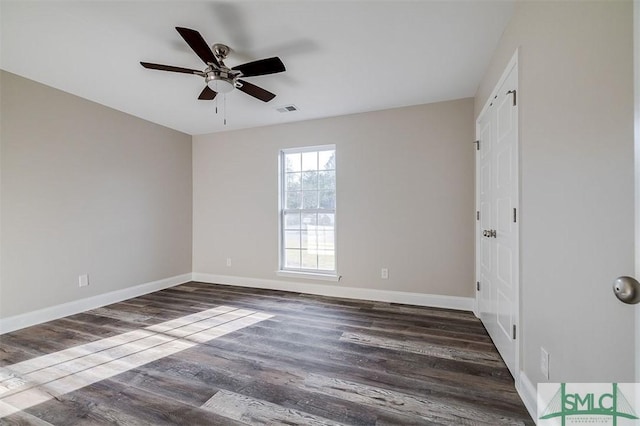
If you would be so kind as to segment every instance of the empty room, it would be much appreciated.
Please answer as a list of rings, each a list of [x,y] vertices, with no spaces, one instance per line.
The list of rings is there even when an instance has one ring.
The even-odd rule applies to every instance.
[[[358,1],[46,1],[0,0],[0,424],[59,425],[491,425],[640,424],[640,149],[640,2],[635,0],[557,1],[510,0]]]

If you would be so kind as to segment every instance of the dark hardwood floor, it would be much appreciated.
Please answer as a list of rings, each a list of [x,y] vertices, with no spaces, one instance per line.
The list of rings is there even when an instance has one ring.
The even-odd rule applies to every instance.
[[[337,424],[382,425],[442,424],[447,425],[534,425],[516,392],[512,379],[481,323],[469,312],[324,297],[194,282],[0,336],[0,424],[67,425],[115,424],[138,425],[198,425],[277,424],[332,425]]]

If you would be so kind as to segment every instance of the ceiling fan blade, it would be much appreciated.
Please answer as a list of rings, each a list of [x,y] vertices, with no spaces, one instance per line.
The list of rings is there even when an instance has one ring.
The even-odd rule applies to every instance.
[[[183,73],[190,74],[201,74],[201,71],[197,70],[179,67],[152,63],[144,62],[140,62],[141,65],[146,68],[151,69],[167,71]]]
[[[247,94],[265,102],[268,102],[273,99],[276,95],[264,89],[243,80],[237,80],[243,85],[237,88]]]
[[[205,86],[205,87],[200,94],[198,98],[200,100],[212,100],[216,97],[217,93],[208,87],[210,86]]]
[[[180,27],[176,27],[176,29],[191,48],[206,64],[212,63],[219,67],[219,63],[211,49],[198,31],[191,29]]]
[[[273,57],[243,64],[232,68],[234,70],[242,71],[244,77],[248,77],[278,73],[286,70],[285,66],[278,57]]]

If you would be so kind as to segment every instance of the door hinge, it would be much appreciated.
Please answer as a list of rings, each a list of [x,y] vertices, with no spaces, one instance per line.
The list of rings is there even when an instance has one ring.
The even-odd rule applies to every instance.
[[[512,105],[515,106],[517,105],[517,93],[515,89],[507,92],[507,94],[513,94],[513,101]]]
[[[514,341],[516,338],[516,326],[514,323],[512,327],[513,333],[513,335],[512,336]]]
[[[476,286],[477,291],[480,291],[480,283],[481,282],[477,281]]]
[[[476,144],[476,150],[479,150],[480,148],[480,142],[481,141],[477,140],[472,143]]]
[[[478,210],[476,213],[476,220],[479,221],[480,219],[480,213]]]
[[[513,222],[516,223],[517,221],[517,209],[515,208],[513,208]]]

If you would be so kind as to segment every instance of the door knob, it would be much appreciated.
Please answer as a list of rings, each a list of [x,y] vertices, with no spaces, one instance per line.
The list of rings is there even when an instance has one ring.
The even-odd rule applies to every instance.
[[[631,304],[635,304],[640,303],[640,283],[635,279],[631,277],[627,276],[621,276],[616,279],[613,284],[613,289],[614,293],[618,299],[624,303]]]
[[[489,235],[489,231],[488,230],[484,230],[483,232],[483,236],[486,237],[490,236]]]

